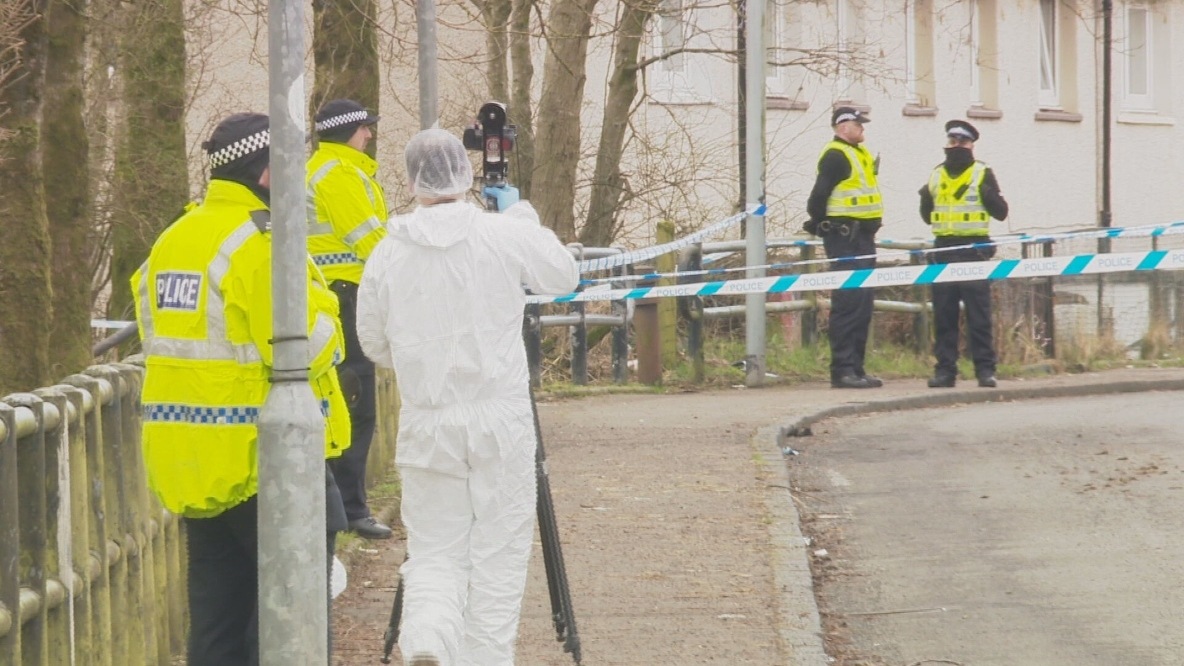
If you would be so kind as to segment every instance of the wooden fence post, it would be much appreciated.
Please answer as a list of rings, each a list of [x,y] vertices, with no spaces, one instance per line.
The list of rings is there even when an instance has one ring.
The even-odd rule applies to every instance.
[[[0,664],[16,664],[21,653],[21,632],[19,616],[19,564],[20,552],[19,499],[17,466],[15,409],[0,401]]]
[[[136,612],[145,619],[143,626],[144,662],[148,664],[154,661],[165,666],[171,661],[171,655],[166,651],[162,653],[157,644],[161,642],[158,637],[167,628],[167,617],[157,609],[163,602],[163,591],[157,591],[155,558],[158,522],[150,510],[151,506],[141,442],[141,392],[143,369],[135,365],[120,363],[112,365],[119,374],[126,389],[121,401],[122,441],[126,470],[133,470],[132,474],[125,474],[128,492],[132,536],[135,540],[138,560],[134,562],[138,576],[139,591]]]
[[[692,382],[699,385],[705,380],[704,334],[704,307],[703,298],[699,296],[691,296],[678,299],[684,302],[687,319],[687,351],[692,367]],[[702,270],[702,243],[697,243],[691,246],[687,266],[688,272],[696,272]],[[703,276],[696,276],[688,279],[693,282],[701,280]]]
[[[111,386],[110,399],[101,403],[103,463],[101,477],[104,482],[102,500],[108,521],[107,526],[110,561],[109,571],[111,594],[111,652],[116,663],[134,664],[145,663],[144,646],[144,634],[134,600],[140,591],[137,546],[132,533],[133,529],[130,505],[131,500],[125,470],[129,469],[122,429],[122,402],[126,388],[117,370],[109,366],[92,366],[85,372],[107,382]],[[117,628],[116,623],[126,623]]]
[[[803,310],[801,314],[801,344],[808,347],[816,344],[819,338],[818,315],[818,291],[810,290],[805,293],[804,297],[810,304],[809,309]],[[816,248],[812,245],[803,245],[800,249],[800,260],[804,262],[813,261],[816,257]],[[810,263],[805,265],[805,273],[817,272],[818,264]]]
[[[23,587],[37,597],[37,604],[20,603],[16,631],[20,632],[21,650],[18,662],[22,666],[49,666],[47,621],[48,617],[46,555],[47,538],[46,527],[44,432],[44,418],[41,398],[29,393],[16,393],[8,396],[3,400],[16,409],[31,412],[35,421],[36,431],[16,440],[16,457],[20,559],[18,569],[18,579]]]
[[[68,480],[64,468],[68,463],[68,410],[65,394],[54,388],[40,388],[33,393],[42,400],[43,423],[42,434],[44,473],[41,490],[45,498],[45,524],[46,539],[44,548],[46,588],[46,596],[43,602],[46,611],[47,659],[50,664],[69,664],[71,660],[72,642],[71,629],[72,599],[68,593],[70,569],[62,566],[63,555],[69,555],[70,507],[68,501],[68,486],[63,487],[63,482]]]
[[[89,570],[92,561],[89,524],[90,514],[87,490],[89,479],[86,450],[87,397],[91,399],[91,409],[94,401],[88,393],[71,385],[60,384],[53,387],[63,393],[68,403],[67,425],[68,487],[63,489],[63,497],[68,499],[70,521],[69,552],[68,562],[70,567],[68,590],[72,598],[71,619],[73,627],[73,657],[77,666],[96,664],[93,621],[94,616],[93,601],[95,597],[91,588],[92,577]]]
[[[664,368],[673,368],[678,360],[677,313],[678,302],[672,298],[663,298],[658,301],[659,333],[661,340],[661,355]],[[662,220],[657,223],[656,234],[656,241],[659,245],[671,242],[675,239],[675,223],[669,220]],[[672,253],[666,253],[655,258],[655,268],[658,273],[674,273],[676,268],[676,256]],[[669,286],[675,284],[675,278],[659,278],[656,286]]]
[[[85,569],[88,590],[91,633],[94,648],[86,663],[102,666],[111,666],[115,663],[113,654],[111,560],[112,551],[107,528],[108,508],[105,503],[105,494],[102,404],[104,400],[104,387],[110,392],[109,383],[88,375],[74,374],[64,379],[63,383],[84,390],[92,402],[82,418],[85,422],[85,463],[87,472],[86,487],[85,516],[89,553]]]

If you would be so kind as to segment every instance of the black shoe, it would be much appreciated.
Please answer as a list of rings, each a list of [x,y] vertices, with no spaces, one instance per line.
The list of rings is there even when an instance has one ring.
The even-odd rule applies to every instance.
[[[859,377],[853,374],[840,376],[836,378],[832,378],[831,384],[832,388],[849,389],[859,389],[874,388],[882,384],[874,384],[866,377]]]
[[[859,377],[864,380],[869,384],[871,388],[878,388],[883,386],[883,381],[875,376],[864,374]]]
[[[348,522],[349,531],[353,532],[359,536],[368,539],[386,539],[392,537],[392,531],[390,527],[379,522],[372,516],[369,516],[364,518],[352,520]]]
[[[997,388],[997,381],[994,375],[980,375],[978,378],[978,386],[985,388]]]
[[[949,374],[936,374],[933,378],[929,379],[927,384],[929,388],[954,388],[956,381],[956,376]]]

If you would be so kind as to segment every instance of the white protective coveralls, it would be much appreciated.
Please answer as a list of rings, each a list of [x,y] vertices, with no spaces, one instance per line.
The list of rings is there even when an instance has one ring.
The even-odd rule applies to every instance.
[[[405,589],[400,648],[407,664],[414,655],[434,655],[443,666],[511,666],[536,517],[535,439],[522,328],[526,287],[536,293],[569,294],[578,284],[576,261],[527,202],[516,203],[500,214],[487,212],[471,203],[457,201],[421,207],[389,221],[387,238],[380,242],[366,263],[358,298],[358,338],[365,353],[380,366],[395,367],[401,401],[396,462],[402,479],[402,519],[408,535],[408,559],[402,567]],[[466,166],[469,161],[459,140],[439,130],[426,130],[450,136]]]

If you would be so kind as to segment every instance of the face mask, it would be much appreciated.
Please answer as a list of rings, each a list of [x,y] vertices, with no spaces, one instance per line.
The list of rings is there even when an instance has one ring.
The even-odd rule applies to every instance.
[[[971,148],[961,147],[946,147],[945,152],[946,158],[945,163],[947,167],[954,169],[960,169],[968,166],[974,162],[973,154]]]

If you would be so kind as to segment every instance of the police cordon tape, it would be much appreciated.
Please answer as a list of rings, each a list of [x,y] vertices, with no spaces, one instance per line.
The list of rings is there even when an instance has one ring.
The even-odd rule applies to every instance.
[[[612,289],[573,293],[556,297],[531,295],[526,298],[528,303],[563,303],[696,296],[715,296],[795,292],[897,286],[921,286],[940,283],[1096,274],[1139,271],[1184,269],[1184,249],[1127,253],[1089,254],[1056,257],[910,266],[810,273],[664,286]]]
[[[1053,242],[1063,240],[1076,240],[1154,237],[1184,234],[1184,220],[1164,224],[1119,228],[1107,228],[1045,234],[1013,234],[997,237],[988,242],[974,243],[968,247],[983,248],[1028,243]],[[779,270],[828,263],[835,260],[825,258],[760,265],[661,273],[651,273],[599,278],[581,279],[581,285],[590,285],[614,282],[729,274],[756,269]],[[913,249],[902,251],[892,251],[841,258],[845,261],[874,258],[879,260],[910,256],[921,256],[961,250],[965,250],[967,246]],[[809,247],[823,245],[821,240],[804,240],[779,241],[782,247]],[[895,243],[917,243],[918,239],[906,240],[879,239],[879,243],[887,245]],[[680,239],[670,244],[680,244],[679,250],[691,244]],[[648,258],[658,255],[652,253]],[[644,252],[653,248],[637,251]]]
[[[605,270],[643,261],[665,254],[671,253],[700,242],[740,222],[750,215],[764,215],[768,208],[763,204],[750,204],[745,212],[739,213],[679,239],[670,242],[633,251],[579,262],[579,269],[581,273],[593,271]]]

